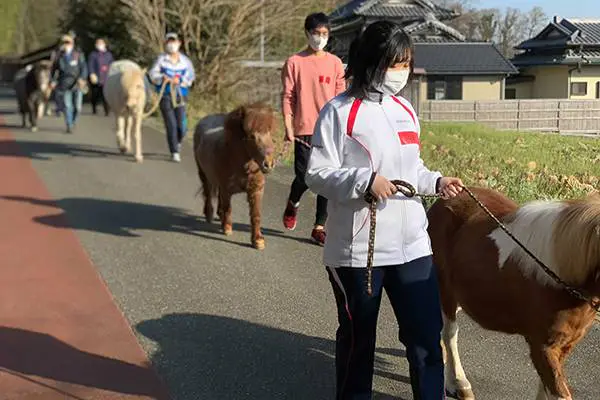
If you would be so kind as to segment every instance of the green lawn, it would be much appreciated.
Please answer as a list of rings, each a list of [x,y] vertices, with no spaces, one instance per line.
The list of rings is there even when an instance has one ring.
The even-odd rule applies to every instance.
[[[567,198],[579,197],[600,188],[600,138],[591,138],[522,132],[499,131],[478,125],[472,124],[427,123],[422,125],[422,156],[428,168],[440,170],[443,174],[458,176],[468,185],[477,185],[486,186],[499,190],[520,203],[534,199]]]

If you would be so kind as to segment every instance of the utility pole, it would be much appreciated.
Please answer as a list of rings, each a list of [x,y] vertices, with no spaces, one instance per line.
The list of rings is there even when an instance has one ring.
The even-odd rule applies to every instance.
[[[264,63],[265,59],[264,60],[265,51],[264,46],[265,42],[264,27],[264,0],[261,0],[261,27],[260,54],[261,62]]]

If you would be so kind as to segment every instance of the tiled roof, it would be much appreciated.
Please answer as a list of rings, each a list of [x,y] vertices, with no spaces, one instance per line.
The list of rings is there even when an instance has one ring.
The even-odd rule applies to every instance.
[[[594,64],[600,64],[600,49],[596,51],[586,51],[575,53],[571,55],[564,54],[546,55],[542,55],[520,54],[515,56],[512,60],[513,64],[518,67],[523,67],[539,65],[573,65],[580,61]]]
[[[395,17],[418,18],[432,14],[437,18],[441,20],[452,18],[458,15],[451,10],[439,6],[428,0],[352,0],[336,9],[330,14],[330,18],[335,19],[342,19],[355,16],[376,17]]]
[[[570,45],[600,45],[600,20],[584,19],[573,19],[565,18],[560,20],[556,18],[546,26],[538,35],[523,42],[518,45],[516,49],[522,49],[546,47],[566,47]],[[553,32],[559,32],[559,35],[547,36]]]
[[[600,20],[587,20],[569,19],[568,21],[574,25],[579,31],[580,29],[581,34],[576,36],[574,43],[579,44],[600,44]]]
[[[446,41],[464,41],[465,37],[458,31],[451,27],[444,24],[437,20],[433,19],[428,19],[423,22],[418,22],[411,25],[405,27],[404,29],[409,35],[413,36],[417,35],[422,32],[428,35],[432,35],[432,32],[439,32],[448,36],[451,40]]]
[[[519,71],[502,55],[494,44],[487,42],[457,42],[455,43],[415,43],[415,68],[424,68],[427,74],[462,75],[482,75],[505,74],[515,74]]]

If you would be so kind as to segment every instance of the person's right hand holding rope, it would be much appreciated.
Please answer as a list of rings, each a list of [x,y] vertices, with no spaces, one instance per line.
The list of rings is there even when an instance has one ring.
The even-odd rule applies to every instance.
[[[380,175],[376,174],[371,184],[369,192],[380,202],[384,200],[398,192],[398,189],[395,184],[394,184],[386,178]]]

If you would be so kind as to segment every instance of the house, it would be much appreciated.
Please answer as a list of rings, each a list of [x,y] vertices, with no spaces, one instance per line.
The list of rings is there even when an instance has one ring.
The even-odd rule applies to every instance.
[[[561,18],[556,16],[544,29],[535,36],[519,44],[516,48],[521,52],[513,58],[512,62],[519,70],[519,74],[507,80],[506,93],[506,98],[529,99],[551,98],[572,99],[600,99],[600,20]]]
[[[353,0],[340,7],[330,14],[333,40],[330,51],[346,61],[351,42],[372,22],[384,19],[399,23],[412,38],[415,43],[415,66],[413,80],[403,93],[417,108],[423,100],[498,100],[504,98],[506,77],[519,72],[499,51],[493,43],[468,41],[466,37],[456,30],[443,22],[460,16],[456,12],[442,7],[429,0]]]

